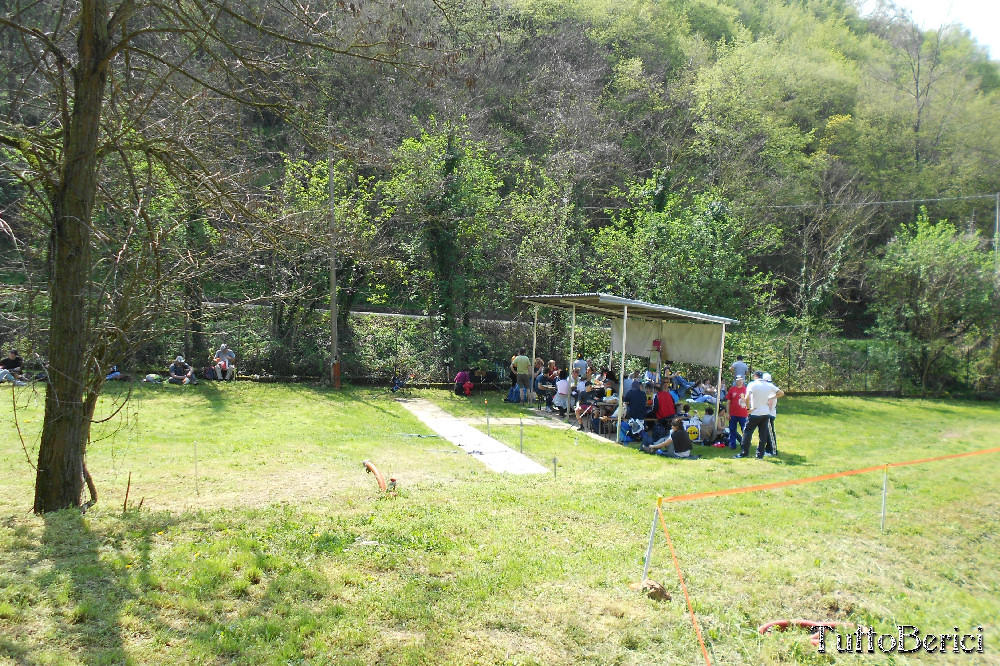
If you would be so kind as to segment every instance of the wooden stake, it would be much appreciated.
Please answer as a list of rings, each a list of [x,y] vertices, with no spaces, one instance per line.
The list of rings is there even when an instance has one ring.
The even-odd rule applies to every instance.
[[[123,514],[125,514],[127,510],[127,506],[130,489],[131,477],[131,472],[129,472],[128,480],[127,485],[125,497],[123,504]]]
[[[887,482],[888,466],[886,463],[884,470],[883,492],[882,497],[881,522],[881,532],[885,530],[886,507],[887,503]]]
[[[194,441],[194,457],[195,473],[196,491],[196,495],[200,496],[199,482],[198,473],[198,462],[197,447],[197,443],[198,442]]]

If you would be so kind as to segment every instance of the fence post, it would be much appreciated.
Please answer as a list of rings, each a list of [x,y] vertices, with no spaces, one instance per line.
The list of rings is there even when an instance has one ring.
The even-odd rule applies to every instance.
[[[786,344],[786,384],[789,388],[790,393],[792,389],[791,370],[791,341],[789,340]]]
[[[865,352],[864,375],[864,391],[867,392],[868,390],[868,382],[869,360],[869,345],[866,341]]]
[[[966,352],[966,384],[969,388],[970,378],[970,356],[971,348],[967,347]]]

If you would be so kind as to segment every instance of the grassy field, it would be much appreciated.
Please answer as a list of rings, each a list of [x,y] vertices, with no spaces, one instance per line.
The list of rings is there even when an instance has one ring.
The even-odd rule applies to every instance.
[[[87,462],[102,497],[85,516],[73,510],[39,518],[30,514],[33,474],[15,429],[9,393],[0,409],[0,451],[4,467],[0,498],[0,664],[88,664],[694,664],[703,662],[664,539],[658,535],[650,576],[671,591],[672,601],[652,601],[627,587],[640,578],[655,497],[785,480],[896,461],[995,447],[1000,414],[997,404],[792,396],[782,400],[777,426],[782,454],[777,460],[732,460],[727,450],[703,448],[701,461],[656,458],[565,430],[526,425],[525,453],[547,466],[558,457],[558,476],[499,476],[443,440],[411,436],[430,432],[381,390],[357,388],[339,393],[303,386],[204,383],[196,387],[140,386],[119,416],[96,427]],[[666,506],[667,522],[713,661],[720,664],[833,663],[1000,663],[1000,453],[891,469],[887,529],[879,531],[882,474],[869,474],[771,491]],[[803,632],[758,636],[757,625],[785,617],[849,620],[891,632],[896,624],[915,624],[924,632],[985,631],[985,655],[836,657],[817,655]],[[29,456],[35,457],[43,398],[26,387],[17,392],[18,415]],[[417,392],[459,416],[484,416],[483,395],[466,400],[442,391]],[[400,482],[398,497],[384,497],[360,463],[368,458]],[[523,408],[502,403],[500,394],[489,396],[491,416],[517,416]],[[517,447],[519,428],[493,425],[492,435]]]

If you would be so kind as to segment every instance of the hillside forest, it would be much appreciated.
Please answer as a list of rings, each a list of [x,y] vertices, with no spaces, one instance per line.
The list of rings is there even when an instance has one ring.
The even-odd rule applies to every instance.
[[[431,379],[458,365],[509,358],[509,341],[476,324],[487,319],[528,320],[517,295],[598,291],[741,319],[727,343],[733,353],[781,348],[790,365],[805,363],[820,341],[865,341],[912,387],[994,389],[1000,358],[995,231],[1000,203],[1000,68],[959,24],[921,31],[901,9],[885,1],[864,15],[848,0],[516,0],[470,3],[435,0],[354,2],[107,0],[7,2],[0,7],[0,339],[50,363],[50,390],[84,393],[71,419],[74,431],[42,435],[80,440],[110,365],[159,364],[181,351],[190,359],[205,359],[220,335],[238,335],[247,370],[323,375],[329,367],[331,263],[335,263],[340,344],[348,374],[377,374],[399,350],[403,330],[420,320],[409,364]],[[560,347],[566,317],[548,312],[547,355]],[[423,315],[424,319],[371,321],[352,314],[372,310]]]

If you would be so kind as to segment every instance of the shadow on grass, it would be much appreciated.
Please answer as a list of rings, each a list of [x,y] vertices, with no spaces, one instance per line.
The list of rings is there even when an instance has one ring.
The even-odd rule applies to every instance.
[[[102,550],[106,549],[110,539],[90,531],[85,519],[78,510],[70,509],[43,516],[44,527],[34,560],[25,563],[25,568],[39,594],[51,608],[51,632],[56,647],[67,648],[85,663],[124,663],[128,660],[120,616],[123,606],[136,597],[136,592],[129,580],[129,569],[124,562],[102,558]],[[139,552],[141,566],[148,566],[149,534],[154,530],[164,528],[170,521],[162,515],[157,521],[149,522],[148,516],[137,528],[142,537],[133,544]],[[39,656],[34,654],[32,647],[5,639],[0,645],[0,653],[20,663],[39,663]]]
[[[201,380],[195,390],[201,396],[208,402],[211,410],[217,412],[224,412],[228,407],[225,397],[217,385],[216,381]]]
[[[325,623],[345,612],[342,606],[320,603],[331,596],[326,578],[300,565],[298,558],[304,551],[312,555],[340,554],[355,541],[355,533],[325,532],[303,544],[281,542],[300,538],[300,534],[268,531],[288,552],[277,558],[257,539],[249,539],[231,524],[225,524],[226,548],[215,549],[217,523],[207,524],[201,514],[180,516],[131,510],[124,516],[103,516],[93,520],[71,509],[42,516],[40,530],[10,521],[7,550],[2,554],[5,564],[2,616],[5,626],[14,628],[0,637],[0,662],[21,664],[60,663],[115,664],[170,662],[170,653],[161,651],[175,641],[178,661],[207,658],[208,663],[230,663],[250,651],[256,654],[256,663],[275,652],[291,661],[301,661],[304,642]],[[161,537],[160,555],[154,560],[153,547]],[[220,612],[220,606],[240,608],[239,613]],[[160,646],[149,653],[151,639]],[[261,584],[259,596],[250,590]],[[201,558],[196,550],[211,553]],[[180,544],[170,543],[180,534]]]

